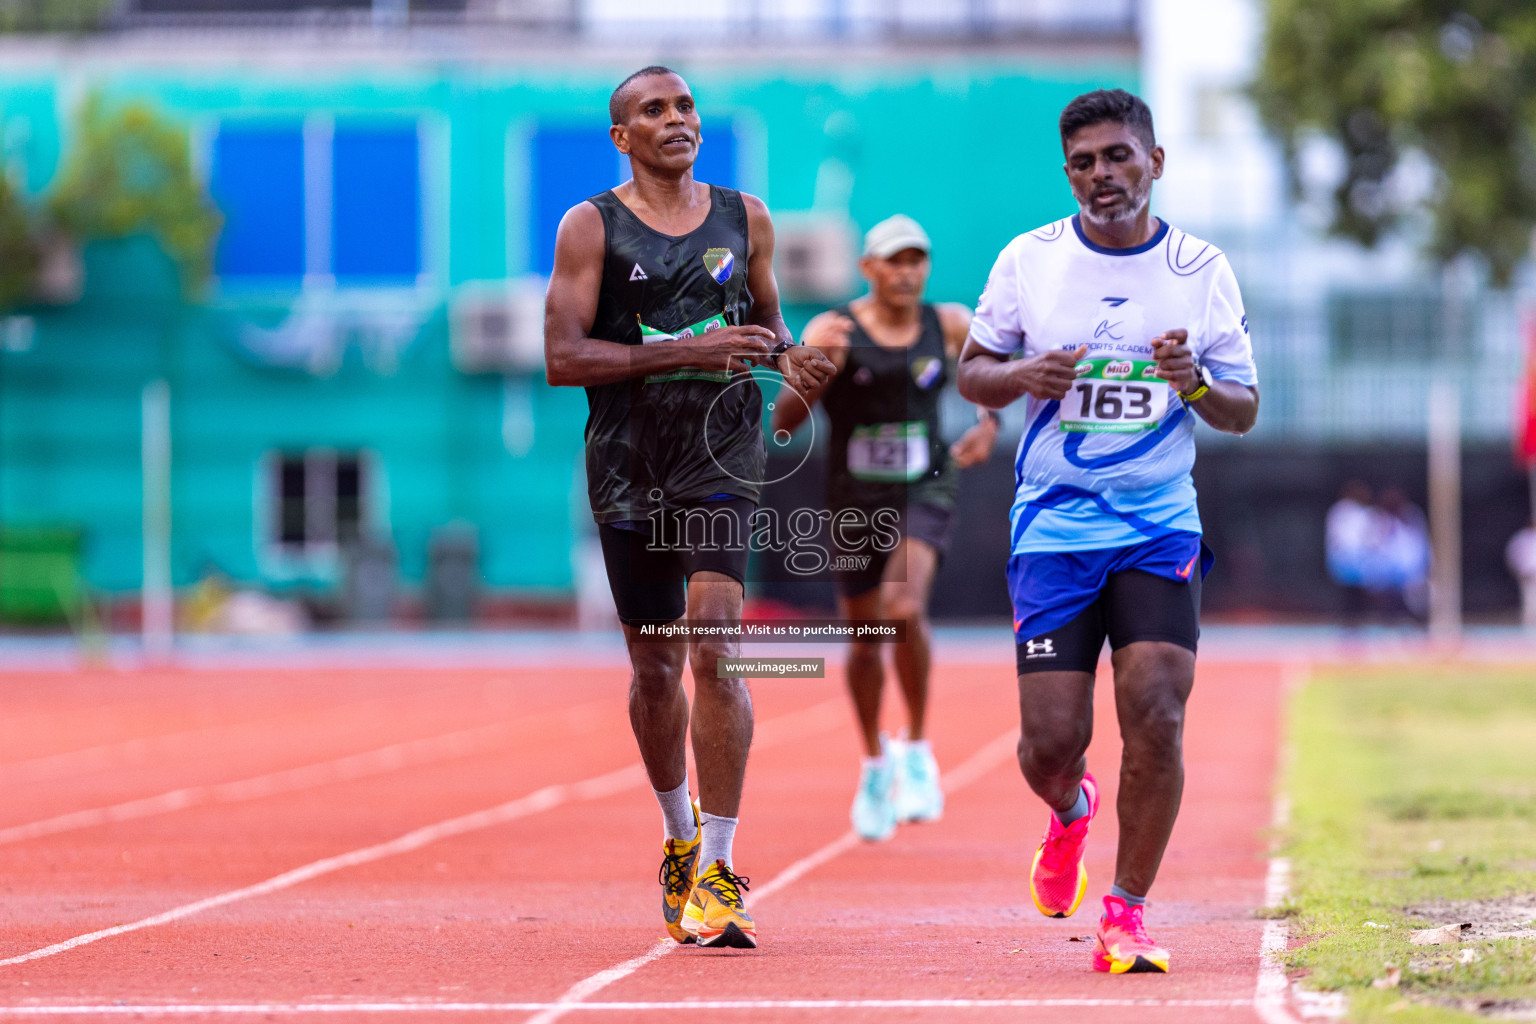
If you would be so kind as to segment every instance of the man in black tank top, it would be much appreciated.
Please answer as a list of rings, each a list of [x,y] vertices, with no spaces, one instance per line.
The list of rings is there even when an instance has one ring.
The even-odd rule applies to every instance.
[[[782,318],[772,268],[773,228],[765,205],[755,197],[694,181],[692,169],[701,142],[700,121],[686,83],[670,69],[649,66],[620,84],[609,101],[614,145],[630,158],[633,179],[569,210],[559,228],[546,308],[546,367],[551,385],[585,386],[590,408],[585,434],[589,496],[633,668],[629,702],[631,722],[664,818],[663,917],[674,940],[712,946],[755,947],[755,926],[742,901],[746,880],[733,872],[731,849],[754,720],[744,679],[717,677],[717,659],[739,654],[735,639],[658,640],[644,633],[686,615],[691,622],[739,623],[750,531],[765,466],[760,393],[747,368],[768,365],[813,394],[835,369],[818,351],[795,346]],[[691,712],[680,675],[686,658],[694,677],[693,743],[699,774],[699,803],[690,800],[685,754]]]
[[[930,266],[928,236],[914,220],[897,214],[867,233],[861,266],[871,294],[814,318],[803,333],[807,346],[825,349],[839,373],[819,396],[830,421],[827,492],[839,562],[856,566],[837,573],[840,613],[850,619],[906,619],[907,642],[895,646],[893,661],[909,713],[907,741],[893,741],[879,732],[883,669],[880,641],[853,641],[847,665],[849,686],[861,728],[865,756],[851,816],[857,834],[872,841],[891,837],[899,821],[936,820],[944,808],[937,767],[924,733],[931,652],[927,608],[930,586],[951,534],[959,470],[989,458],[996,438],[997,416],[985,412],[953,446],[944,444],[939,418],[940,396],[950,377],[947,367],[965,345],[971,311],[959,304],[927,305],[921,301]],[[782,399],[775,402],[773,428],[792,431],[805,420],[818,396],[812,392],[804,402]]]

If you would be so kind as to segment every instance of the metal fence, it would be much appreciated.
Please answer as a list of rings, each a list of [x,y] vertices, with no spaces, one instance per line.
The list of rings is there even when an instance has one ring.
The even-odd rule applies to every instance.
[[[236,27],[475,27],[616,40],[797,42],[830,39],[904,42],[1104,39],[1131,42],[1137,34],[1137,0],[124,0],[112,19],[118,28]]]
[[[1520,299],[1507,293],[1480,292],[1466,297],[1468,335],[1427,355],[1410,351],[1387,354],[1372,352],[1347,332],[1360,318],[1337,316],[1338,295],[1321,295],[1308,302],[1277,303],[1260,297],[1248,305],[1262,401],[1258,424],[1249,437],[1259,441],[1347,446],[1364,443],[1424,444],[1433,387],[1436,381],[1451,380],[1459,392],[1462,435],[1467,443],[1509,441],[1526,368],[1519,330]],[[948,397],[944,414],[957,433],[975,414],[957,395]],[[1015,437],[1025,424],[1023,402],[1004,411],[1004,429]],[[1200,424],[1201,445],[1243,443],[1243,439],[1217,432]],[[1380,296],[1371,296],[1362,303],[1368,310]]]
[[[1376,346],[1382,331],[1368,315],[1387,306],[1386,293],[1362,294],[1335,292],[1304,305],[1273,305],[1259,301],[1249,315],[1261,378],[1262,412],[1254,438],[1346,444],[1371,441],[1419,442],[1424,439],[1434,381],[1452,381],[1459,393],[1463,437],[1469,441],[1502,441],[1510,437],[1524,363],[1519,330],[1518,299],[1507,293],[1480,291],[1443,304],[1429,284],[1403,291],[1427,318],[1419,327],[1429,344],[1405,343],[1388,352]],[[1356,307],[1342,316],[1340,305]],[[1400,330],[1398,339],[1413,336]]]

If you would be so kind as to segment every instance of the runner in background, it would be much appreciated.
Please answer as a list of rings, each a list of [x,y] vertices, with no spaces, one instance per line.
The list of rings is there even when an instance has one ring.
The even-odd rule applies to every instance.
[[[871,288],[867,295],[813,318],[803,333],[803,343],[824,350],[839,372],[820,397],[831,423],[826,506],[832,513],[833,546],[840,558],[864,564],[837,572],[840,614],[845,618],[906,620],[906,642],[892,645],[894,668],[909,713],[905,739],[893,739],[879,732],[884,673],[881,642],[855,640],[848,651],[848,682],[861,733],[864,756],[851,818],[856,832],[868,841],[889,839],[899,821],[932,821],[942,814],[944,799],[937,766],[926,732],[931,653],[927,606],[932,580],[953,532],[959,470],[989,458],[997,433],[997,414],[984,412],[954,445],[944,444],[940,421],[940,397],[951,376],[947,367],[964,345],[971,319],[969,308],[956,304],[927,305],[922,299],[930,269],[930,239],[914,219],[898,214],[874,226],[866,236],[860,267]],[[794,431],[810,414],[815,392],[795,401],[784,391],[773,407],[774,431]]]

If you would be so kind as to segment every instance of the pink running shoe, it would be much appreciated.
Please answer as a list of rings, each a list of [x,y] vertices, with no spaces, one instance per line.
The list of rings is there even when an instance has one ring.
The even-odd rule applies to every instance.
[[[1087,872],[1083,863],[1086,840],[1091,820],[1096,814],[1099,802],[1099,791],[1093,775],[1085,772],[1081,785],[1089,803],[1089,813],[1068,826],[1063,826],[1054,812],[1050,814],[1047,832],[1034,857],[1030,875],[1030,891],[1033,902],[1040,912],[1049,917],[1064,918],[1073,914],[1081,904],[1087,888]]]
[[[1143,922],[1143,906],[1130,906],[1117,896],[1109,895],[1103,899],[1104,912],[1098,928],[1092,968],[1096,971],[1114,973],[1168,973],[1170,957],[1169,951],[1155,945],[1147,934]]]

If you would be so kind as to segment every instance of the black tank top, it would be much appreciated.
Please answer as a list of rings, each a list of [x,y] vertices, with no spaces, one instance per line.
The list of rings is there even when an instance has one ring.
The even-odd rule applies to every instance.
[[[665,374],[588,387],[589,415],[585,431],[587,480],[592,511],[598,523],[642,520],[650,509],[682,507],[722,493],[758,501],[766,465],[761,425],[763,397],[749,375],[687,368]],[[701,226],[685,236],[667,236],[645,225],[610,190],[589,200],[599,211],[604,222],[606,255],[591,337],[634,346],[671,337],[691,337],[723,326],[745,324],[753,301],[746,284],[749,237],[746,208],[738,191],[710,185],[711,209]]]
[[[845,305],[835,311],[853,319],[846,364],[833,379],[822,401],[830,420],[827,496],[829,508],[862,507],[925,502],[953,508],[959,477],[950,460],[940,427],[939,401],[949,376],[942,326],[935,308],[925,304],[921,310],[921,330],[916,343],[900,350],[879,345],[864,330]]]

